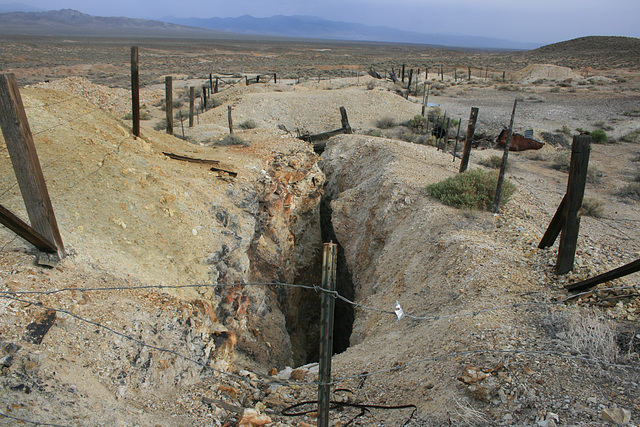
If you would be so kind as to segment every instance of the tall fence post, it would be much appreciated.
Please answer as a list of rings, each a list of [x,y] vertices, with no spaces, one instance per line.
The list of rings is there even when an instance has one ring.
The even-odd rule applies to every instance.
[[[510,146],[511,141],[513,133],[513,126],[515,117],[515,113],[518,100],[517,97],[514,102],[508,133],[507,140],[504,148],[502,162],[499,174],[496,191],[492,212],[496,214],[499,210],[502,199],[502,191],[504,179],[508,158]]]
[[[25,204],[31,227],[56,247],[60,258],[65,254],[63,242],[59,230],[43,173],[18,86],[14,75],[0,75],[0,125],[20,190]]]
[[[228,119],[229,133],[232,134],[234,133],[233,128],[232,110],[232,106],[230,104],[228,107]]]
[[[588,135],[578,135],[573,137],[572,151],[566,197],[567,199],[565,210],[565,224],[560,236],[560,240],[556,265],[556,274],[564,274],[572,270],[574,266],[575,254],[580,222],[579,211],[582,205],[587,176],[590,151],[591,137]]]
[[[475,132],[476,123],[479,109],[476,107],[472,107],[471,110],[466,136],[461,162],[459,170],[460,173],[465,172],[468,167],[473,137]]]
[[[341,121],[342,127],[345,131],[345,133],[350,134],[352,133],[352,129],[349,123],[347,114],[346,110],[344,106],[341,106],[340,109],[341,117]]]
[[[318,427],[329,427],[329,422],[330,393],[331,373],[331,361],[333,350],[333,332],[334,318],[335,298],[333,294],[336,288],[336,277],[337,245],[333,243],[325,243],[323,250],[322,285],[323,290],[321,300],[322,307],[321,318],[321,334],[319,364],[318,405]]]
[[[139,60],[138,47],[136,46],[131,47],[131,67],[132,113],[132,118],[133,122],[132,131],[135,136],[140,137],[140,113],[139,80]]]
[[[194,125],[194,117],[195,95],[195,87],[191,86],[189,89],[189,127],[193,127]]]
[[[173,114],[173,93],[172,76],[165,76],[165,108],[167,125],[166,130],[167,134],[173,135],[173,125],[174,121]]]

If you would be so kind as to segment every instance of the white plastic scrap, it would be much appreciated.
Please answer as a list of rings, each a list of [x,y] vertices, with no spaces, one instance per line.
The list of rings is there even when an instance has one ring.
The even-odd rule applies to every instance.
[[[402,319],[404,317],[404,313],[403,310],[398,301],[396,301],[395,312],[398,321]]]

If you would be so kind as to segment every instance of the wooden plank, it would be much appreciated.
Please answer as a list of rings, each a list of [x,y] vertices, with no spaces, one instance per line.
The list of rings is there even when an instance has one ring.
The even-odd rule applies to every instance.
[[[168,152],[162,152],[164,155],[173,159],[178,160],[194,163],[206,164],[217,165],[220,163],[218,160],[207,159],[195,158],[189,157]]]
[[[567,198],[566,193],[560,204],[545,233],[538,246],[538,248],[543,249],[547,248],[553,245],[560,234],[566,222],[566,216]]]
[[[566,222],[561,233],[556,268],[556,274],[565,274],[573,269],[580,222],[579,212],[582,206],[586,182],[590,152],[591,137],[588,135],[576,135],[573,139],[571,160],[567,190]]]
[[[6,145],[27,211],[31,227],[43,236],[46,240],[55,244],[60,258],[64,257],[64,245],[61,237],[36,149],[17,83],[14,76],[10,75],[0,75],[0,122]]]
[[[15,233],[32,244],[38,249],[42,251],[53,252],[58,251],[55,245],[10,211],[0,204],[0,222]]]
[[[594,287],[602,283],[623,277],[640,271],[640,259],[637,260],[625,265],[591,278],[575,283],[564,286],[567,291],[584,291]]]
[[[140,91],[139,82],[139,64],[138,47],[131,47],[131,73],[132,107],[132,112],[133,122],[132,131],[135,136],[140,137],[140,100],[139,89]]]

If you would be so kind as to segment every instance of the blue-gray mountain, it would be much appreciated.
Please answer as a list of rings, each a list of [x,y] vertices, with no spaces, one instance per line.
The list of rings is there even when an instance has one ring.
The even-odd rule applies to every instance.
[[[516,42],[507,40],[481,37],[449,34],[432,34],[406,31],[383,26],[370,26],[362,24],[327,20],[318,17],[297,15],[291,16],[278,15],[266,18],[258,18],[248,15],[244,15],[236,18],[184,18],[166,17],[163,21],[181,25],[207,28],[243,34],[263,35],[338,40],[393,42],[404,43],[412,43],[458,47],[521,50],[533,49],[541,46],[541,44]]]

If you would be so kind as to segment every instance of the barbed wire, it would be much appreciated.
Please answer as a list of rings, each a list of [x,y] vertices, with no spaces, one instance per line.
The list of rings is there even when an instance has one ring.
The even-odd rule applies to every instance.
[[[25,304],[36,306],[46,310],[65,314],[78,320],[105,330],[115,335],[133,342],[143,347],[165,353],[171,354],[177,357],[195,364],[201,367],[215,372],[222,375],[238,380],[248,382],[255,382],[268,385],[276,384],[289,385],[295,384],[281,380],[264,381],[257,379],[251,379],[212,367],[207,364],[180,353],[174,350],[147,343],[142,340],[118,331],[110,327],[94,321],[90,320],[64,309],[51,307],[36,301],[32,301],[6,295],[0,295],[0,298],[4,298]]]
[[[80,99],[79,97],[72,95],[70,95],[70,96],[62,100],[54,102],[40,104],[38,105],[23,106],[25,110],[31,110],[39,108],[46,108],[51,106],[55,106],[61,104],[66,103],[72,100],[76,100]]]
[[[4,417],[12,419],[19,422],[32,424],[35,425],[41,426],[60,427],[71,427],[68,425],[62,425],[45,422],[40,422],[27,419],[21,418],[6,414],[7,413],[1,412],[0,413],[0,417]]]

